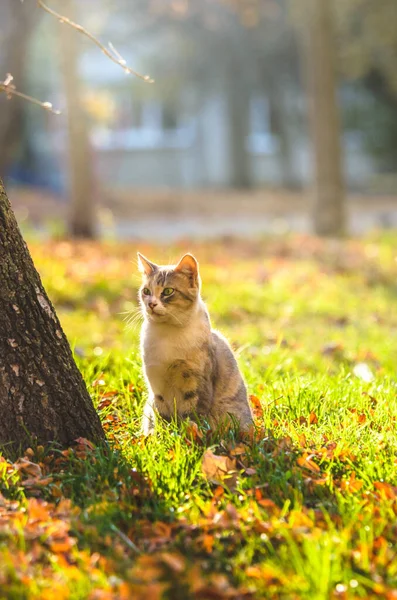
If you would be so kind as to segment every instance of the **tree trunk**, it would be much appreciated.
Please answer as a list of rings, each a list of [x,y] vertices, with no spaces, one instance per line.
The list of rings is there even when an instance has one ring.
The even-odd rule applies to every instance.
[[[345,201],[342,168],[340,124],[337,97],[335,36],[333,26],[332,3],[328,0],[306,0],[307,33],[305,46],[306,54],[306,65],[307,71],[311,135],[313,143],[315,171],[313,213],[314,230],[320,235],[339,236],[345,232]]]
[[[70,233],[73,237],[90,238],[95,237],[95,204],[94,200],[95,190],[93,159],[93,150],[90,145],[88,123],[88,117],[84,109],[82,83],[79,74],[79,48],[81,35],[70,27],[66,25],[60,25],[61,68],[62,72],[67,108],[68,165],[69,171],[70,208],[69,229]],[[75,5],[74,0],[62,0],[59,4],[60,12],[75,21]]]
[[[270,84],[268,87],[268,96],[270,108],[270,117],[272,133],[276,135],[278,139],[278,158],[280,166],[281,175],[280,182],[282,186],[288,189],[295,190],[302,187],[294,166],[294,160],[291,136],[290,130],[291,126],[290,119],[284,98],[286,82],[279,73],[275,73],[275,76],[270,78]]]
[[[104,439],[104,433],[81,375],[75,363],[68,343],[52,305],[47,296],[18,227],[3,186],[0,179],[0,401],[0,446],[5,446],[7,454],[24,448],[35,440],[39,443],[55,442],[65,447],[81,436],[97,442]]]
[[[31,35],[38,20],[38,11],[33,9],[28,3],[15,2],[15,0],[1,0],[0,7],[0,21],[2,28],[0,39],[0,79],[5,79],[7,73],[11,73],[14,78],[14,83],[20,91],[24,91],[24,77],[26,65],[26,57]],[[17,98],[7,99],[6,94],[2,93],[0,97],[0,177],[5,177],[14,154],[16,145],[22,136],[24,109],[23,101]]]
[[[228,78],[227,87],[227,95],[229,114],[229,145],[230,167],[230,186],[236,189],[247,189],[251,188],[252,184],[250,156],[247,150],[246,144],[249,133],[249,105],[250,99],[249,92],[249,88],[236,74],[235,66],[232,64],[227,74]]]

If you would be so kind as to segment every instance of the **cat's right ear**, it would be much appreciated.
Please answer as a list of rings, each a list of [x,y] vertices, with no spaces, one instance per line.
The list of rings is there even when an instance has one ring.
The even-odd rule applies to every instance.
[[[149,261],[149,260],[140,253],[139,252],[137,253],[138,257],[138,267],[139,271],[143,274],[145,274],[148,276],[152,274],[158,269],[158,265]]]

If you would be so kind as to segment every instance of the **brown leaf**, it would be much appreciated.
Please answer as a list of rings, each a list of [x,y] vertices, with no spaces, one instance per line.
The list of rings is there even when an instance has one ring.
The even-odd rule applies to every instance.
[[[83,446],[83,448],[91,450],[91,451],[94,450],[94,445],[88,439],[81,437],[80,437],[75,440],[75,441],[79,446]]]
[[[220,456],[216,455],[209,449],[207,449],[203,456],[202,463],[202,472],[209,480],[216,481],[222,481],[226,478],[230,478],[233,473],[236,469],[236,460],[232,459],[227,456]]]
[[[202,442],[203,438],[203,434],[198,427],[197,423],[193,422],[195,421],[190,421],[187,427],[186,432],[188,438],[190,438],[196,442]]]
[[[173,571],[177,573],[181,573],[185,568],[185,563],[183,557],[175,553],[163,552],[161,556],[162,561],[168,565]]]
[[[53,477],[48,477],[39,479],[35,478],[29,478],[23,481],[22,484],[25,487],[44,487],[53,481]]]
[[[252,476],[256,474],[257,473],[256,469],[252,468],[253,467],[249,467],[245,469],[244,473],[249,476]]]
[[[19,471],[26,475],[29,475],[34,478],[41,478],[42,474],[41,467],[37,464],[23,458],[21,458],[14,464],[14,468]]]

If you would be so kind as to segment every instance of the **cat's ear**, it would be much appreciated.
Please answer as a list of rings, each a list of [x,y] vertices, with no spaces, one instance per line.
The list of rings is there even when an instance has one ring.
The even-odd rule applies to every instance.
[[[175,268],[175,272],[180,272],[185,274],[189,276],[196,285],[199,280],[199,276],[198,263],[194,256],[189,253],[183,256]]]
[[[138,257],[138,267],[139,271],[143,274],[145,274],[148,276],[155,272],[158,268],[158,265],[149,261],[149,260],[140,253],[139,252],[137,253]]]

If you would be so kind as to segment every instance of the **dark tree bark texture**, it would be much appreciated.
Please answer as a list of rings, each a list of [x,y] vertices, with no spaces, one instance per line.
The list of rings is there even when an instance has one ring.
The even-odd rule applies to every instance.
[[[65,447],[81,436],[96,442],[104,439],[103,431],[82,377],[75,363],[67,340],[51,303],[47,296],[16,222],[3,186],[0,179],[0,446],[8,453],[24,449],[34,440],[42,444],[53,442]]]

